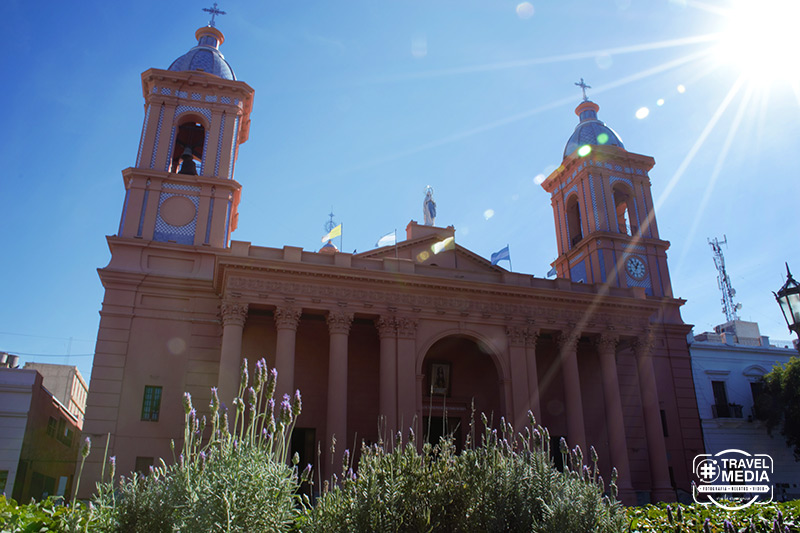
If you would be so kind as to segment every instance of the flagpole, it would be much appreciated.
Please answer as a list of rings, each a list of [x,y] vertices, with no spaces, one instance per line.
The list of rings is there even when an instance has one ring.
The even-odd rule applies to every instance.
[[[342,251],[344,250],[343,245],[343,223],[341,224],[340,241],[340,251]]]
[[[397,233],[396,227],[394,230],[394,238],[395,244],[394,242],[395,248],[395,258],[398,259],[398,248],[396,232]]]
[[[510,257],[510,250],[509,245],[508,243],[506,247],[509,251],[509,258],[508,256],[509,264],[509,269],[512,273],[513,272],[513,268],[512,263]]]

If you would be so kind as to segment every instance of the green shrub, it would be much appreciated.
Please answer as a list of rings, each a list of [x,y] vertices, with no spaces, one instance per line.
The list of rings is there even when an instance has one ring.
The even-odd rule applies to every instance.
[[[536,426],[531,415],[531,426],[524,435],[514,436],[513,428],[501,421],[502,432],[492,431],[484,416],[484,429],[480,445],[474,445],[469,441],[461,454],[456,454],[452,438],[444,438],[435,446],[425,443],[420,454],[412,436],[404,446],[399,434],[393,447],[383,443],[363,447],[356,475],[351,471],[346,459],[342,471],[342,480],[324,493],[313,508],[307,508],[297,527],[305,532],[416,531],[452,532],[475,531],[530,531],[553,532],[578,531],[623,532],[626,521],[621,507],[614,499],[603,496],[603,481],[597,474],[596,454],[592,453],[592,467],[586,466],[579,448],[568,454],[565,442],[562,451],[567,466],[564,472],[556,471],[550,458],[549,435],[546,429]]]
[[[56,531],[63,532],[83,532],[90,522],[90,512],[86,506],[80,505],[71,508],[64,506],[60,499],[49,498],[39,502],[33,501],[26,505],[18,505],[14,499],[7,499],[4,495],[0,495],[0,531],[6,533]]]
[[[210,407],[210,427],[206,429],[206,419],[198,417],[188,393],[184,397],[185,419],[184,443],[174,464],[156,466],[147,476],[124,477],[115,485],[112,457],[111,473],[112,481],[98,486],[95,517],[98,529],[104,531],[145,532],[198,531],[286,531],[291,527],[295,514],[296,492],[299,485],[296,462],[293,467],[288,465],[289,444],[293,427],[301,409],[301,399],[298,391],[292,400],[286,395],[277,409],[273,396],[277,375],[274,369],[268,373],[264,359],[256,364],[253,385],[249,387],[247,360],[242,366],[242,378],[239,395],[233,402],[233,424],[229,425],[229,413],[221,406],[214,388]]]
[[[628,530],[632,532],[695,532],[699,533],[714,532],[726,533],[730,532],[741,533],[800,533],[800,499],[790,502],[763,504],[756,504],[737,511],[728,511],[712,505],[684,505],[663,503],[641,507],[632,507],[625,510],[629,520]]]

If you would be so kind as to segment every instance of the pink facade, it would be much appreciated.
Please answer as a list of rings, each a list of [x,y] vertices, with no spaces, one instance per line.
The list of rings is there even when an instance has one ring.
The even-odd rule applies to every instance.
[[[685,336],[689,329],[679,318],[680,301],[671,297],[665,252],[668,243],[658,240],[647,178],[653,160],[613,146],[599,148],[585,159],[571,155],[543,185],[552,192],[559,246],[558,279],[549,280],[508,272],[458,245],[433,246],[455,236],[455,229],[409,223],[405,242],[363,253],[311,252],[287,245],[279,250],[231,240],[241,186],[232,177],[239,144],[246,140],[253,90],[244,83],[203,72],[150,70],[143,74],[146,117],[136,167],[122,171],[127,192],[119,234],[108,237],[112,261],[99,271],[105,291],[84,429],[102,448],[109,433],[109,454],[116,455],[119,472],[141,469],[157,457],[172,458],[168,441],[182,437],[182,393],[191,392],[196,406],[207,405],[214,385],[228,405],[237,387],[240,361],[264,358],[279,371],[279,393],[301,389],[304,405],[294,445],[305,461],[313,462],[318,441],[326,455],[332,435],[338,440],[337,453],[412,427],[418,435],[442,433],[443,424],[463,438],[469,425],[471,404],[498,422],[502,415],[518,429],[526,424],[529,409],[555,438],[565,436],[571,445],[596,446],[606,480],[612,465],[618,467],[624,501],[632,503],[638,498],[675,499],[677,490],[688,490],[690,461],[703,447]],[[560,204],[568,200],[572,185],[592,180],[595,191],[613,185],[604,172],[588,177],[589,170],[618,160],[635,169],[625,175],[650,218],[646,239],[595,224],[601,217],[590,211],[575,247],[566,246]],[[570,268],[581,254],[604,276],[570,280]],[[647,286],[640,270],[632,269],[633,283],[622,275],[633,249],[643,262]],[[101,457],[93,455],[87,465],[88,488],[99,474]],[[191,174],[190,157],[198,168]]]

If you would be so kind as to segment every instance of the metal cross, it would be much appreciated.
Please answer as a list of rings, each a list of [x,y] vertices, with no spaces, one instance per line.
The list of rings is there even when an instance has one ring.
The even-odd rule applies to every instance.
[[[215,21],[214,19],[216,15],[225,15],[226,13],[225,11],[219,10],[217,6],[218,6],[217,2],[214,2],[213,7],[209,8],[203,8],[202,10],[211,14],[211,19],[208,26],[215,27]]]
[[[585,83],[583,77],[582,79],[581,77],[580,82],[575,82],[574,84],[582,88],[583,97],[583,101],[588,101],[588,98],[586,94],[586,89],[592,87]]]

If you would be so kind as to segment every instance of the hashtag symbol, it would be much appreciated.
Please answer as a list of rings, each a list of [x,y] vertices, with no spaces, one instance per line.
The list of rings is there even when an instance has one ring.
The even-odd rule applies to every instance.
[[[708,462],[703,464],[700,468],[700,473],[701,477],[705,479],[709,479],[713,477],[716,469],[714,464]]]

